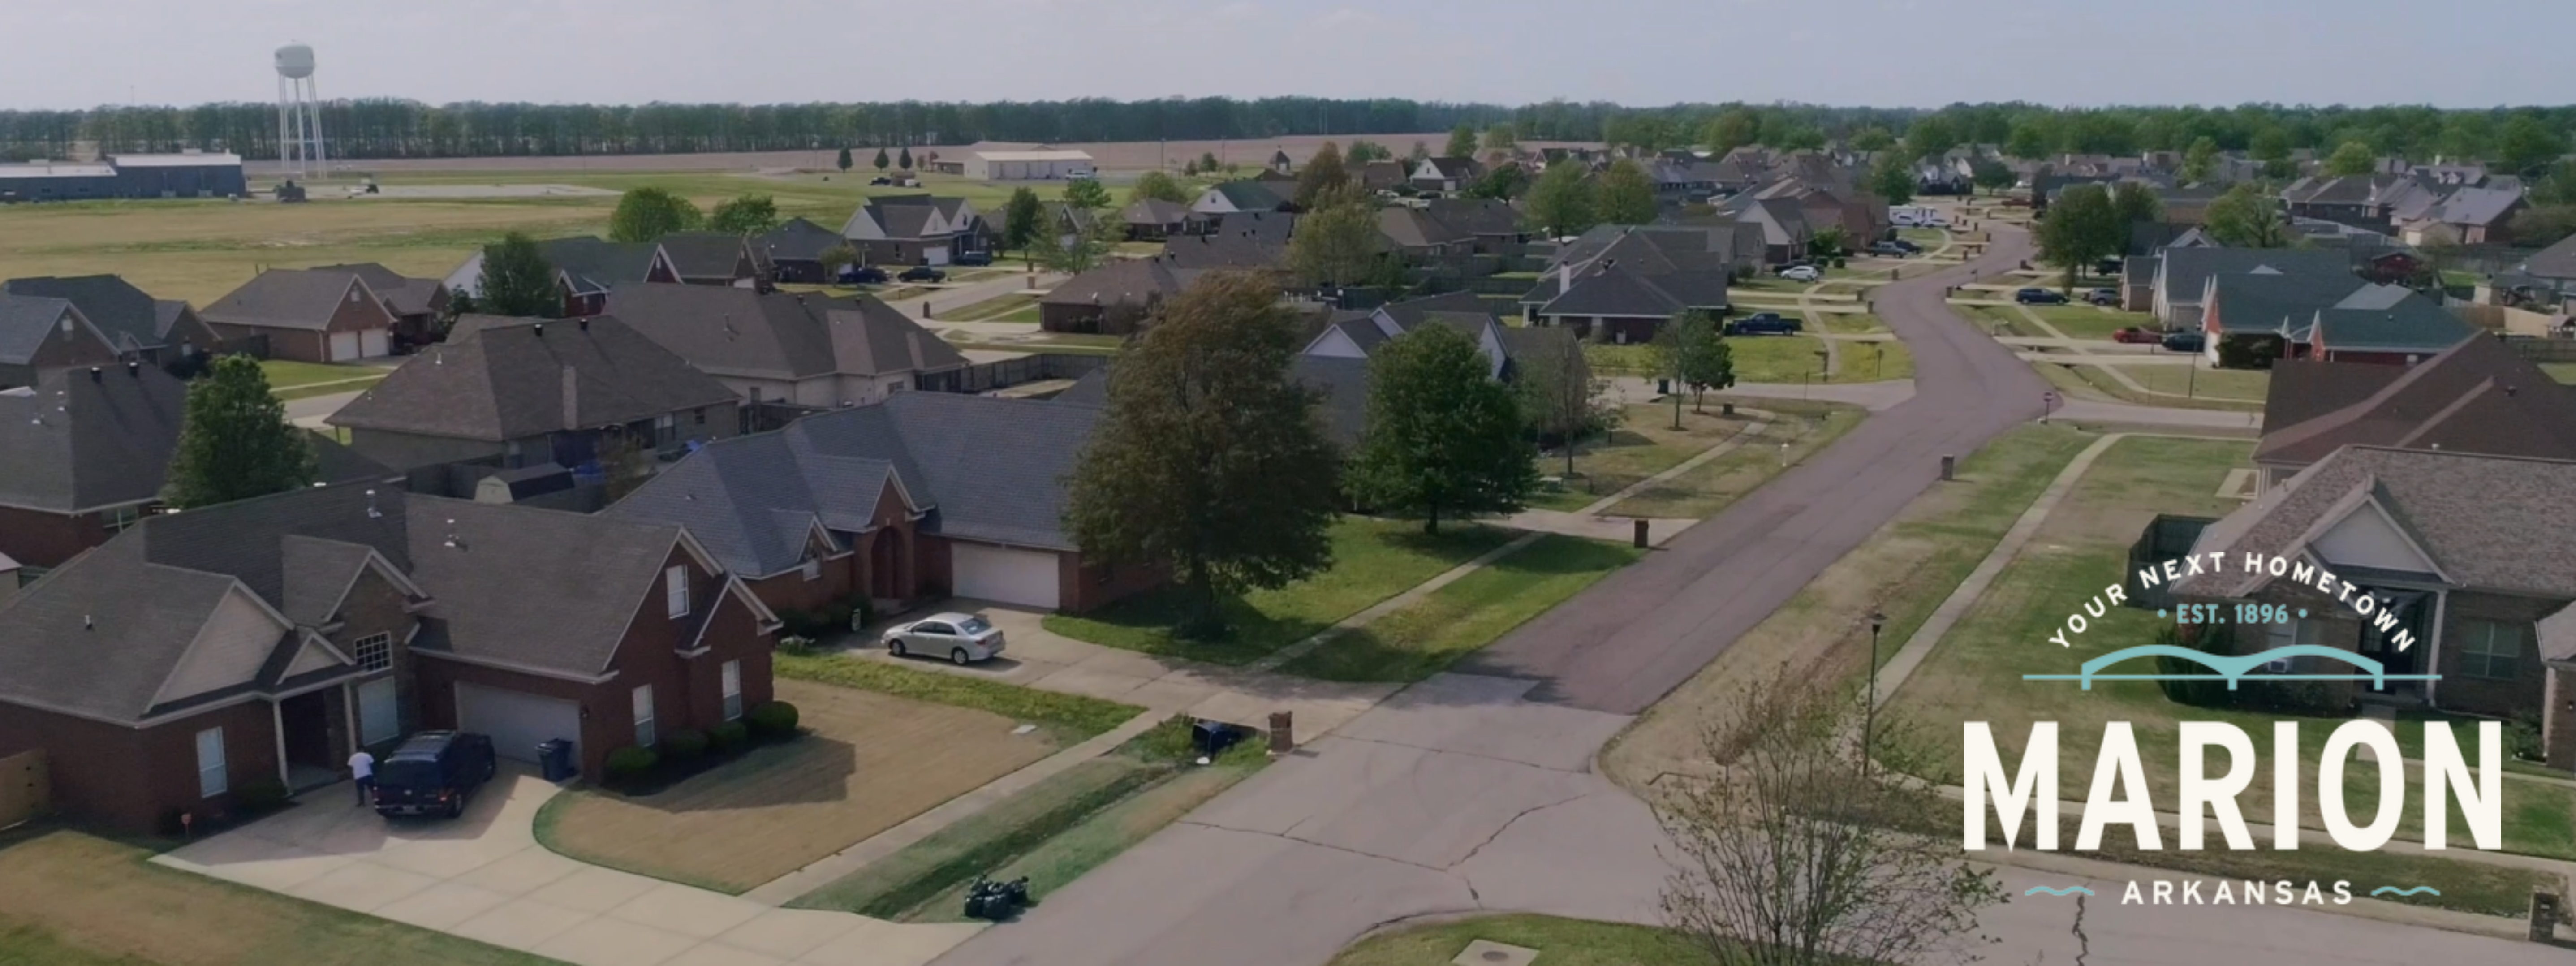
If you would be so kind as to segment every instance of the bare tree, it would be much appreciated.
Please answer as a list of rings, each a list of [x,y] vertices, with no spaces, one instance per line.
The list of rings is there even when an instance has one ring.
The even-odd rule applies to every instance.
[[[1710,781],[1677,794],[1658,812],[1677,852],[1662,904],[1665,922],[1726,966],[1837,966],[1852,963],[1973,962],[1978,910],[2004,900],[1996,879],[1964,862],[1954,843],[1921,833],[1926,818],[1947,807],[1927,787],[1888,775],[1920,774],[1931,759],[1903,726],[1881,721],[1876,731],[1877,779],[1865,774],[1858,737],[1866,706],[1859,688],[1818,682],[1810,670],[1783,668],[1777,675],[1742,687],[1733,721],[1710,726],[1703,734],[1706,751],[1723,766]]]

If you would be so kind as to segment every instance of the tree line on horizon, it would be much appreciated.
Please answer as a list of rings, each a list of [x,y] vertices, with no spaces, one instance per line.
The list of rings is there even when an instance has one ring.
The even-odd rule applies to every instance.
[[[564,156],[836,149],[846,147],[959,145],[980,141],[1055,142],[1198,140],[1402,134],[1506,126],[1524,140],[1598,141],[1645,148],[1700,147],[1720,150],[1754,142],[1789,148],[1882,142],[1992,144],[2018,157],[2041,158],[2064,152],[2125,155],[2147,150],[2185,150],[2205,137],[2219,149],[2263,155],[2360,143],[2383,155],[2487,159],[2522,169],[2563,152],[2576,123],[2576,106],[2446,110],[2420,105],[2057,108],[2027,103],[1956,104],[1936,110],[1727,103],[1639,107],[1559,100],[1519,106],[1390,99],[1208,98],[1135,101],[1099,99],[980,103],[903,101],[873,103],[570,105],[480,102],[437,105],[398,99],[339,100],[322,106],[331,157],[354,159],[501,156]],[[223,149],[256,158],[278,153],[275,108],[267,103],[212,103],[193,106],[103,106],[89,110],[0,110],[0,158],[62,157],[80,143],[107,153]]]

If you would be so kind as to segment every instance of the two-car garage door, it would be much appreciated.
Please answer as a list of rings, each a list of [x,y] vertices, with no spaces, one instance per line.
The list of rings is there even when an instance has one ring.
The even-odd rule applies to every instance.
[[[497,754],[503,758],[534,763],[537,759],[537,746],[546,741],[558,739],[577,742],[580,734],[579,709],[575,702],[461,682],[455,686],[459,729],[492,736]]]
[[[329,362],[350,362],[367,358],[379,358],[389,354],[388,333],[381,328],[351,332],[333,332],[328,335]]]
[[[957,596],[1052,610],[1060,605],[1059,555],[1045,551],[1021,550],[958,542],[951,544],[953,591]]]

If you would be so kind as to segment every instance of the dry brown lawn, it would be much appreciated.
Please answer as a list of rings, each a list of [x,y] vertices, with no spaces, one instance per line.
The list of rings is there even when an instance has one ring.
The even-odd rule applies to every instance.
[[[288,962],[326,966],[429,964],[539,964],[548,960],[145,863],[144,850],[70,831],[53,831],[18,840],[0,838],[0,963],[57,966],[253,966]]]
[[[754,752],[655,795],[631,798],[587,790],[562,796],[539,817],[539,836],[548,847],[585,861],[732,893],[746,891],[842,849],[1058,750],[1044,730],[1011,735],[1018,722],[992,713],[783,678],[776,682],[778,697],[799,707],[808,735],[794,742]]]

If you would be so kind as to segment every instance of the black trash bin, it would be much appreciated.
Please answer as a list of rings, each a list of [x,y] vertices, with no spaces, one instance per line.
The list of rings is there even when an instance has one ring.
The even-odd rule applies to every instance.
[[[558,782],[568,780],[577,776],[578,770],[573,757],[573,742],[561,738],[539,743],[537,750],[542,775],[545,781]]]
[[[1214,757],[1242,740],[1241,730],[1220,721],[1199,720],[1194,723],[1194,743],[1202,755]]]

